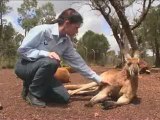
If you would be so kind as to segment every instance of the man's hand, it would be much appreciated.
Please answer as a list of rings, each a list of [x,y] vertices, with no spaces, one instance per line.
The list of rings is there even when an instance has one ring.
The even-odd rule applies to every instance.
[[[51,58],[53,58],[59,61],[60,61],[60,58],[58,54],[54,52],[50,52],[48,56]]]

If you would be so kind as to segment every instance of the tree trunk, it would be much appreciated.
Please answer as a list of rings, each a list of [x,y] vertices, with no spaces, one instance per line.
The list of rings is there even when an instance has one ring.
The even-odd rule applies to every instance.
[[[0,12],[0,38],[2,38],[3,25],[2,14],[2,9]],[[2,8],[2,4],[3,5],[1,0],[0,5],[1,9]]]
[[[124,30],[128,40],[131,46],[133,51],[138,50],[138,45],[137,45],[133,35],[128,21],[125,15],[124,15],[122,7],[120,5],[118,0],[109,0],[111,4],[115,9],[116,12],[118,16],[120,21],[121,21],[122,27]]]
[[[160,54],[159,49],[159,45],[156,37],[155,39],[155,52],[156,56],[155,61],[155,65],[156,67],[160,67],[160,55],[159,52]]]
[[[99,9],[99,10],[103,16],[104,18],[110,26],[112,30],[113,34],[113,36],[114,36],[116,40],[118,45],[119,45],[120,50],[124,49],[123,43],[118,35],[119,34],[118,29],[120,29],[119,26],[115,26],[118,25],[113,22],[115,20],[110,16],[105,14],[105,12],[101,9]]]

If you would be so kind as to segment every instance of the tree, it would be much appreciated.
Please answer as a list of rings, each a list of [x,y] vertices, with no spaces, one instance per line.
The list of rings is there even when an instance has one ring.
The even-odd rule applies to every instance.
[[[3,66],[7,67],[11,67],[12,65],[12,68],[15,62],[17,50],[16,52],[17,49],[17,46],[16,46],[14,38],[15,32],[14,28],[13,28],[11,23],[7,24],[9,25],[4,25],[3,28],[3,45],[1,47],[1,61],[3,64]]]
[[[120,50],[126,49],[130,49],[125,47],[128,47],[126,40],[127,41],[129,42],[132,49],[134,51],[138,49],[138,46],[136,40],[133,35],[131,31],[138,27],[145,18],[148,12],[150,7],[154,0],[147,0],[149,1],[144,0],[140,1],[143,2],[142,6],[142,13],[139,18],[140,19],[136,19],[136,21],[134,25],[131,25],[125,14],[126,10],[126,8],[132,5],[139,0],[127,0],[129,1],[121,0],[90,0],[91,4],[90,5],[94,10],[98,10],[103,16],[107,22],[110,26],[113,32],[113,34],[120,48]],[[117,13],[116,14],[116,18],[115,15],[113,17],[113,13]]]
[[[25,28],[25,36],[27,31],[28,32],[32,27],[33,27],[39,24],[39,23],[41,24],[45,22],[45,23],[48,22],[55,17],[55,14],[53,4],[49,2],[44,5],[43,6],[38,8],[37,4],[38,6],[37,0],[24,0],[24,1],[21,5],[21,7],[17,9],[20,16],[18,20],[21,25],[24,30]],[[44,20],[42,19],[40,18],[44,18]]]
[[[145,19],[148,12],[151,6],[151,4],[155,1],[153,0],[90,0],[90,2],[89,4],[93,10],[98,10],[104,18],[109,25],[112,30],[113,34],[120,49],[120,53],[122,64],[123,66],[124,62],[124,55],[123,51],[128,51],[131,49],[133,53],[139,48],[136,40],[133,34],[133,30],[140,26],[143,20]],[[135,19],[133,24],[129,21],[126,15],[126,8],[130,7],[137,2],[138,2],[138,4],[142,4],[142,7],[141,14]]]
[[[5,33],[3,29],[5,25],[4,22],[6,20],[3,19],[3,15],[7,13],[11,10],[11,7],[6,6],[6,3],[10,0],[1,0],[0,3],[0,56],[3,57],[2,55],[4,54],[4,49],[3,51],[4,45],[4,41],[5,43],[4,36],[5,36],[4,33]]]
[[[148,14],[145,20],[141,26],[141,30],[140,28],[139,33],[142,33],[138,35],[140,36],[139,37],[143,40],[141,41],[145,41],[146,44],[147,42],[147,46],[150,50],[151,48],[153,52],[154,55],[155,53],[155,65],[156,67],[160,67],[160,40],[159,42],[160,36],[160,20],[159,22],[160,18],[160,6],[156,6],[158,7],[153,7]]]
[[[0,29],[0,39],[2,37],[3,25],[3,21],[4,19],[2,17],[3,15],[9,12],[10,12],[11,8],[12,7],[6,6],[7,1],[8,2],[10,1],[8,0],[1,0],[0,3],[0,26],[1,24]]]
[[[56,14],[54,10],[54,6],[51,2],[47,2],[47,3],[43,5],[43,6],[38,9],[40,10],[36,12],[40,14],[38,15],[40,19],[40,21],[39,21],[41,24],[46,23],[51,23],[53,19],[55,19]]]
[[[85,49],[87,50],[86,53],[87,51],[86,56],[88,61],[94,61],[92,60],[98,61],[103,57],[105,57],[102,55],[105,55],[110,46],[108,42],[106,37],[102,34],[102,35],[97,34],[92,31],[91,32],[90,30],[86,32],[78,42],[78,49],[84,50]]]
[[[14,37],[15,45],[17,48],[18,48],[20,44],[21,44],[23,39],[24,39],[24,36],[22,34],[18,33],[16,33]]]
[[[25,34],[26,36],[26,32],[30,30],[29,29],[36,25],[37,25],[38,21],[36,17],[36,13],[35,12],[37,8],[37,1],[35,0],[24,0],[22,4],[21,3],[21,7],[17,9],[20,16],[18,20],[18,21],[21,25],[24,30],[25,28]]]

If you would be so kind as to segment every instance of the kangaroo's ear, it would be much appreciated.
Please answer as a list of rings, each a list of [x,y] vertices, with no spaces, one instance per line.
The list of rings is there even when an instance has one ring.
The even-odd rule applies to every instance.
[[[140,58],[140,53],[137,49],[134,53],[134,58]]]

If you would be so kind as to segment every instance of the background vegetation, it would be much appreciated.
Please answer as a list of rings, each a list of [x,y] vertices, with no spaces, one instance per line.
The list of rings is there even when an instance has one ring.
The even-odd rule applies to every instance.
[[[139,49],[143,52],[141,57],[147,61],[152,65],[156,67],[160,67],[160,9],[160,5],[155,6],[153,7],[152,5],[155,0],[140,0],[141,3],[142,7],[142,13],[139,17],[135,18],[132,25],[125,15],[126,9],[134,4],[134,3],[140,1],[138,0],[125,0],[127,1],[119,0],[89,0],[90,2],[88,3],[92,9],[99,11],[111,28],[116,41],[112,41],[118,43],[120,51],[117,56],[114,51],[109,50],[110,46],[106,37],[102,34],[97,34],[92,31],[88,31],[79,39],[74,38],[73,41],[77,50],[88,63],[88,64],[92,64],[110,66],[114,66],[118,64],[123,61],[123,55],[121,51],[123,49],[128,50],[130,49],[135,50]],[[54,11],[54,4],[51,2],[47,2],[42,6],[38,8],[38,0],[24,0],[20,7],[17,10],[19,14],[18,22],[25,30],[25,34],[23,35],[19,33],[13,28],[12,24],[7,22],[3,17],[3,16],[8,13],[13,9],[7,5],[8,0],[1,0],[0,3],[0,68],[13,68],[18,56],[16,51],[22,41],[24,37],[31,28],[35,26],[40,24],[49,23],[55,18],[56,14]],[[148,55],[147,52],[149,50],[153,53],[150,55]]]

